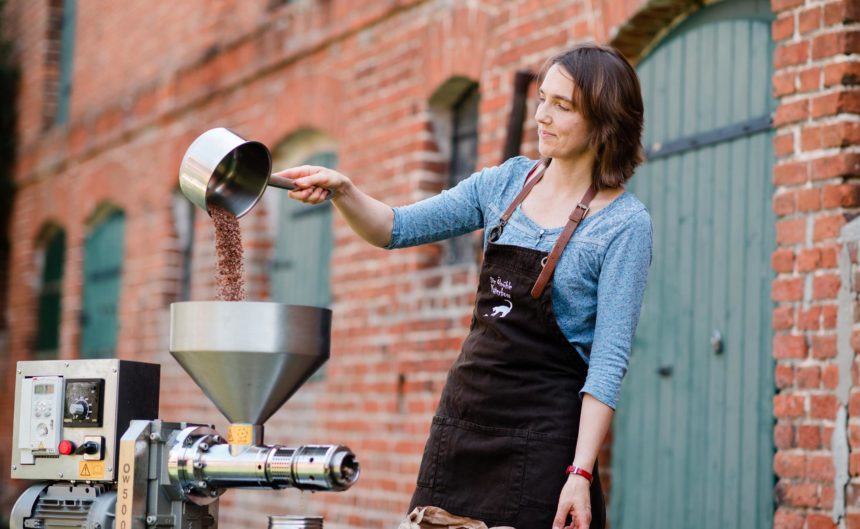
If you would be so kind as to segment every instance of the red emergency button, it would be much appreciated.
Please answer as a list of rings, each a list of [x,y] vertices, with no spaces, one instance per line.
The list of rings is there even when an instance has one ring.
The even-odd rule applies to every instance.
[[[58,448],[58,452],[63,455],[69,455],[73,453],[75,448],[73,443],[68,440],[64,440],[59,443]]]

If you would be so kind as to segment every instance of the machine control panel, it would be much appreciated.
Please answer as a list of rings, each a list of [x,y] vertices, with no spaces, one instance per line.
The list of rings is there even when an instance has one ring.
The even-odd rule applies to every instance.
[[[75,380],[67,380],[65,388],[65,406],[63,424],[68,427],[89,427],[94,428],[102,426],[102,397],[104,385],[104,379],[79,379]]]
[[[158,416],[159,365],[115,359],[88,359],[84,360],[51,360],[18,362],[17,367],[11,470],[12,479],[61,480],[96,482],[110,481],[116,478],[119,439],[133,419],[152,420]]]
[[[22,405],[21,424],[18,447],[22,452],[22,463],[27,465],[26,460],[32,464],[33,457],[41,455],[48,456],[56,455],[62,432],[62,425],[59,419],[62,415],[64,385],[62,376],[45,376],[43,377],[31,377],[24,380],[22,390]]]

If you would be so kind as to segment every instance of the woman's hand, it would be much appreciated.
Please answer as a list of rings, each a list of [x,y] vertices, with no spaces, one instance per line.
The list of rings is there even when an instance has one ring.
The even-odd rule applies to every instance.
[[[328,198],[330,194],[339,195],[352,183],[346,176],[334,170],[325,167],[305,165],[284,170],[273,174],[271,179],[291,179],[297,188],[289,192],[289,197],[299,201],[311,204],[319,204]]]
[[[592,520],[590,489],[590,483],[584,476],[570,474],[560,494],[559,503],[553,525],[553,529],[588,529]],[[565,525],[569,513],[573,521],[571,525]]]

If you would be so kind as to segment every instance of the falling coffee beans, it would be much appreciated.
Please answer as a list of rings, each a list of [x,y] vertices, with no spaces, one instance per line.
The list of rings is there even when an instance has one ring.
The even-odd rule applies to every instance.
[[[223,301],[241,301],[245,299],[244,271],[243,266],[243,250],[238,218],[229,211],[222,207],[215,205],[209,207],[209,212],[214,222],[217,259],[217,299]]]

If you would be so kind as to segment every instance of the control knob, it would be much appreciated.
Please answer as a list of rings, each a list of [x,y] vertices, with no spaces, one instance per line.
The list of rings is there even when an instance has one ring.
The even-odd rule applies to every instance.
[[[74,402],[69,405],[69,412],[73,418],[78,419],[83,419],[87,418],[90,414],[90,404],[85,400],[81,399]]]

